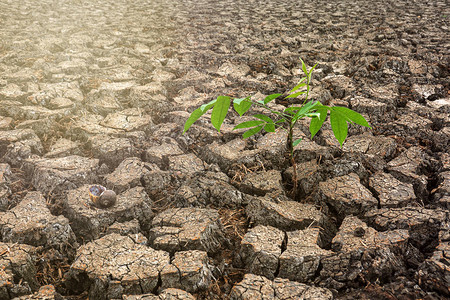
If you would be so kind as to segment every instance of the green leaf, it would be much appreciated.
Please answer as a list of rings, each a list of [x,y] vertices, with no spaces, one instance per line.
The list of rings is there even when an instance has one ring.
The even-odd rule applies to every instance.
[[[262,130],[263,126],[264,125],[260,125],[260,126],[255,127],[247,131],[243,134],[243,137],[244,139],[254,135]]]
[[[336,106],[331,108],[331,109],[340,114],[344,116],[350,121],[353,123],[363,126],[371,128],[369,124],[362,115],[348,108],[344,107],[338,107]]]
[[[280,96],[282,94],[270,94],[272,95],[268,95],[267,98],[266,96],[263,102],[265,104],[266,104]]]
[[[285,99],[288,98],[294,98],[306,93],[306,91],[303,91],[299,92],[286,96]]]
[[[301,109],[301,107],[292,106],[287,108],[283,111],[285,112],[290,113],[292,113]]]
[[[312,73],[315,68],[316,68],[317,64],[315,65],[311,68],[307,74],[308,82],[309,84],[310,82],[312,77]]]
[[[272,119],[269,117],[263,114],[256,114],[252,116],[254,117],[264,121],[268,123],[274,123]]]
[[[305,82],[301,83],[294,87],[289,93],[292,93],[302,87],[307,85],[307,83],[303,83]]]
[[[301,87],[302,87],[306,85],[306,83],[302,82],[307,79],[307,77],[303,77],[298,83],[289,93],[292,93]]]
[[[318,64],[316,64],[309,70],[309,74],[310,76],[309,77],[311,78],[311,75],[314,69],[316,68]]]
[[[286,119],[284,118],[281,119],[275,122],[275,124],[286,122]]]
[[[243,122],[237,125],[233,128],[233,130],[237,129],[248,128],[260,125],[266,122],[259,120],[252,120],[250,121]]]
[[[339,142],[342,148],[343,143],[347,137],[348,131],[347,118],[343,115],[337,112],[336,110],[332,109],[330,113],[330,122],[332,129],[334,135]]]
[[[206,104],[201,105],[200,108],[203,112],[204,113],[214,106],[214,105],[217,101],[217,99],[216,99],[214,100],[213,100]]]
[[[300,139],[296,139],[293,143],[293,147],[296,147],[302,140],[302,138],[298,138]]]
[[[214,106],[217,101],[217,99],[215,99],[206,104],[201,105],[200,107],[193,111],[185,123],[184,128],[183,134],[191,127],[193,123],[194,123],[204,114],[210,109]]]
[[[275,132],[275,127],[274,123],[268,123],[264,126],[264,130],[268,132]]]
[[[189,117],[185,122],[183,134],[192,126],[192,124],[196,122],[205,112],[200,107],[193,111]]]
[[[250,108],[252,104],[249,97],[246,98],[241,98],[239,99],[237,98],[233,100],[233,105],[236,112],[241,116],[250,109]]]
[[[293,119],[296,120],[300,119],[301,118],[306,114],[310,112],[314,107],[320,104],[320,102],[318,101],[312,101],[312,100],[307,103],[294,115]]]
[[[326,119],[328,113],[328,109],[325,107],[323,106],[316,109],[316,112],[320,114],[320,117],[318,118],[312,118],[311,120],[309,129],[311,134],[311,140],[315,136],[322,126],[324,122]]]
[[[220,128],[227,114],[230,104],[230,97],[224,96],[220,96],[217,98],[217,102],[216,102],[212,111],[211,118],[211,122],[214,127],[220,132]]]
[[[300,60],[302,64],[302,69],[304,73],[304,74],[308,74],[306,66],[303,60],[300,58]]]

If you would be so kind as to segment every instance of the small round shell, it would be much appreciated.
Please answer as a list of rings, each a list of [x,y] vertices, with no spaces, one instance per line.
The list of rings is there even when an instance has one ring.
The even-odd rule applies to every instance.
[[[92,202],[95,204],[98,202],[101,196],[106,190],[107,189],[103,186],[99,185],[94,185],[89,188],[89,196]]]
[[[106,208],[111,207],[116,203],[117,197],[115,192],[111,190],[107,190],[103,192],[98,201],[97,206],[102,208]]]

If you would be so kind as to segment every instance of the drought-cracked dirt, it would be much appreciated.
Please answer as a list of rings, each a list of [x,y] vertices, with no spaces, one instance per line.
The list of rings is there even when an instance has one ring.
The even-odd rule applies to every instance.
[[[450,298],[450,78],[449,73],[450,51],[449,28],[450,8],[446,1],[375,1],[189,0],[2,0],[0,4],[0,299],[433,299]],[[308,121],[300,122],[295,135],[306,137],[296,148],[299,193],[291,195],[293,172],[286,158],[284,132],[262,133],[244,141],[232,128],[242,120],[235,113],[228,116],[219,134],[204,117],[182,136],[184,123],[192,110],[222,95],[260,99],[271,93],[285,93],[302,78],[300,56],[309,67],[319,63],[313,76],[311,97],[325,104],[349,107],[365,116],[373,129],[351,126],[348,138],[342,149],[334,138],[328,121],[314,140],[309,139]],[[89,186],[99,183],[118,194],[113,207],[97,208],[89,198]],[[272,103],[275,109],[292,104],[281,97]]]

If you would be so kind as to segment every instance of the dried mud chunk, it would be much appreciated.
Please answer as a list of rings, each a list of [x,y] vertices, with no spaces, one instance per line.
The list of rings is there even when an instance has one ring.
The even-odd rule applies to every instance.
[[[211,172],[209,171],[204,173],[200,173],[190,177],[186,181],[176,192],[174,198],[175,204],[178,206],[190,206],[203,207],[207,206],[218,207],[241,207],[245,202],[245,197],[240,191],[230,184],[230,179],[226,174],[219,172]]]
[[[53,285],[44,285],[46,286],[41,286],[38,291],[31,295],[22,296],[17,298],[12,299],[14,300],[60,300],[64,298],[58,293]]]
[[[109,113],[113,113],[121,109],[121,105],[116,97],[115,93],[105,90],[99,90],[95,89],[90,91],[87,95],[84,103],[89,110],[94,113],[99,114],[105,115]]]
[[[39,119],[32,119],[21,122],[15,126],[15,129],[30,129],[34,131],[39,137],[43,139],[46,138],[54,133],[59,124],[54,120],[47,118],[43,118]]]
[[[441,204],[443,207],[449,209],[450,201],[450,171],[446,171],[448,172],[443,172],[438,175],[438,179],[440,183],[437,188],[434,192],[434,200]]]
[[[9,117],[6,117],[0,116],[0,130],[7,130],[11,128],[11,124],[13,123],[13,119]]]
[[[427,65],[424,61],[418,60],[408,60],[408,66],[412,74],[426,74],[427,72]]]
[[[406,272],[406,268],[403,256],[408,249],[408,241],[409,235],[407,230],[395,230],[383,232],[378,232],[354,216],[347,216],[344,220],[339,231],[332,242],[332,249],[337,252],[335,255],[323,258],[321,262],[323,267],[320,273],[321,277],[327,285],[331,285],[335,288],[342,288],[345,282],[353,281],[361,276],[370,281],[378,279],[382,279],[388,281],[399,273]]]
[[[85,73],[87,69],[86,61],[81,59],[75,59],[73,60],[67,61],[63,61],[58,64],[58,67],[61,71],[62,72],[66,74],[74,74]]]
[[[195,124],[190,127],[188,131],[180,137],[177,138],[177,141],[186,148],[197,144],[206,145],[204,144],[210,145],[216,141],[221,138],[221,133],[217,132],[217,130],[213,128],[208,127],[207,125],[201,126]],[[183,119],[185,120],[189,117],[187,116]],[[183,126],[183,122],[180,126]]]
[[[140,230],[140,228],[139,221],[135,219],[132,219],[134,220],[123,222],[124,223],[116,222],[107,228],[106,234],[115,233],[122,235],[138,234]]]
[[[170,258],[168,253],[164,251],[158,251],[144,245],[138,244],[129,237],[116,234],[111,234],[99,239],[88,243],[80,247],[77,251],[77,255],[66,276],[67,280],[66,285],[68,289],[73,291],[82,290],[89,290],[89,298],[96,299],[104,299],[121,298],[122,294],[138,294],[151,292],[156,288],[161,270],[170,263]]]
[[[356,112],[368,114],[372,117],[379,118],[381,118],[385,115],[389,108],[390,109],[394,107],[388,105],[388,104],[377,101],[373,99],[370,99],[362,97],[356,97],[351,99],[350,100],[350,104],[353,110],[358,111]]]
[[[75,236],[69,224],[69,220],[62,216],[56,216],[52,215],[46,205],[46,201],[40,192],[29,192],[21,202],[9,211],[0,214],[0,234],[4,242],[11,242],[27,244],[34,246],[46,246],[58,249],[67,245],[71,245],[75,240]]]
[[[168,171],[163,171],[156,169],[155,171],[154,169],[147,172],[142,173],[141,182],[145,188],[146,191],[149,196],[156,201],[157,200],[165,198],[169,194],[178,187],[172,180],[173,176],[172,172]]]
[[[168,288],[164,290],[158,295],[161,300],[193,300],[196,298],[189,293],[183,290],[181,290],[173,288]]]
[[[109,135],[107,136],[122,134],[126,131],[123,130],[106,127],[99,124],[103,119],[103,116],[98,115],[90,114],[92,115],[83,116],[76,119],[69,130],[68,134],[69,134],[83,140],[86,140],[93,136],[100,135]]]
[[[5,211],[9,208],[10,204],[9,196],[11,195],[11,190],[9,184],[9,177],[12,175],[10,167],[8,164],[0,164],[0,212]]]
[[[142,187],[136,187],[117,195],[117,201],[114,206],[106,209],[100,209],[95,207],[89,198],[88,192],[89,186],[85,185],[75,190],[68,191],[67,197],[64,202],[65,215],[71,222],[72,228],[76,235],[86,240],[90,240],[98,238],[104,229],[116,222],[123,222],[137,219],[144,230],[148,227],[154,215],[151,209],[152,202]]]
[[[35,248],[31,246],[14,243],[4,243],[0,242],[0,299],[12,299],[10,298],[32,293],[30,292],[37,290],[38,286],[38,282],[36,280],[35,257],[34,258]],[[21,279],[17,284],[17,278]]]
[[[137,84],[133,81],[123,81],[119,82],[101,82],[100,86],[98,90],[101,91],[105,91],[112,94],[113,95],[117,98],[126,98],[126,97],[129,93],[131,88],[135,86]]]
[[[231,62],[224,62],[219,68],[217,72],[218,75],[225,76],[235,77],[238,78],[246,76],[251,70],[249,66],[245,64],[242,63],[238,65],[236,65]]]
[[[450,142],[450,126],[446,126],[438,131],[433,131],[432,137],[433,145],[433,146],[436,150],[433,149],[433,151],[447,151],[448,148],[449,150]],[[448,117],[446,118],[450,118],[450,117]]]
[[[200,106],[205,103],[209,102],[210,98],[210,96],[209,95],[205,93],[201,93],[197,92],[193,86],[189,86],[185,88],[184,88],[178,92],[178,95],[173,99],[176,104],[177,107],[181,109],[187,109],[191,108],[195,106]],[[210,86],[206,86],[207,89]]]
[[[250,274],[246,274],[241,282],[237,283],[233,288],[230,295],[230,299],[235,300],[272,300],[293,299],[316,300],[333,300],[333,293],[328,289],[310,286],[305,284],[292,281],[286,279],[276,278],[272,281],[262,276]]]
[[[157,164],[161,168],[167,167],[169,157],[184,154],[184,153],[180,148],[175,140],[168,138],[163,141],[163,143],[157,146],[153,146],[147,149],[144,154],[146,162]]]
[[[318,144],[327,147],[331,152],[335,156],[340,153],[340,145],[336,138],[335,137],[333,132],[332,131],[331,126],[326,123],[324,123],[321,129],[314,138],[314,141]]]
[[[427,187],[427,176],[423,175],[422,172],[423,167],[428,163],[428,156],[418,147],[412,147],[402,153],[397,157],[388,163],[388,171],[395,177],[399,180],[404,182],[413,184],[415,192],[418,197],[426,198],[428,194]]]
[[[414,97],[416,101],[420,103],[425,101],[426,99],[430,100],[432,99],[428,99],[430,96],[435,95],[438,90],[443,88],[439,85],[432,85],[424,84],[426,85],[413,84],[411,88]]]
[[[93,136],[88,140],[89,147],[91,147],[92,153],[94,157],[107,164],[110,168],[115,168],[125,159],[131,157],[139,157],[140,153],[138,149],[132,143],[131,139],[127,138],[117,138],[105,135],[99,135]]]
[[[48,106],[51,109],[74,108],[75,108],[75,106],[73,102],[67,98],[61,97],[56,97],[58,98],[54,98],[49,101]]]
[[[139,158],[135,157],[131,157],[126,159],[121,162],[119,166],[115,169],[113,173],[105,176],[106,186],[111,189],[112,189],[118,193],[120,193],[128,189],[141,185],[141,180],[142,176],[146,176],[149,172],[153,171],[157,171],[160,169],[154,165],[142,162]]]
[[[75,155],[61,158],[49,159],[27,159],[25,162],[24,167],[28,174],[32,176],[31,182],[35,188],[43,193],[58,192],[62,190],[73,189],[90,182],[95,182],[97,179],[98,159],[91,159]]]
[[[431,257],[423,262],[416,274],[419,281],[419,284],[423,286],[428,289],[435,290],[441,293],[446,296],[450,296],[450,242],[441,242],[436,249],[436,250]]]
[[[351,173],[351,174],[333,178],[321,183],[320,181],[319,186],[318,196],[319,201],[324,202],[335,210],[339,218],[351,214],[356,215],[362,215],[366,212],[378,206],[378,202],[366,188],[360,183],[358,175]]]
[[[8,186],[2,185],[0,185],[0,212],[5,211],[9,208],[10,204],[9,196],[11,195],[11,192]]]
[[[262,154],[266,160],[271,161],[275,165],[283,165],[285,162],[286,147],[287,135],[284,131],[278,130],[277,132],[263,135],[262,137],[257,140],[256,148],[262,151],[261,155]]]
[[[12,117],[17,120],[17,119],[38,120],[38,119],[53,120],[58,119],[71,114],[72,112],[72,108],[66,108],[51,110],[41,106],[21,106],[15,113]]]
[[[23,104],[22,103],[18,101],[8,100],[3,100],[2,102],[1,100],[0,110],[0,114],[7,117],[11,117],[15,120],[14,116],[19,113],[20,109],[20,108]]]
[[[257,225],[262,225],[273,226],[285,231],[300,230],[313,226],[314,227],[322,227],[324,230],[324,238],[334,235],[336,231],[336,227],[325,215],[310,204],[301,203],[294,201],[279,201],[277,203],[266,197],[264,198],[260,197],[251,199],[246,209],[246,212],[251,222]]]
[[[341,99],[348,95],[355,90],[355,88],[353,84],[352,79],[346,76],[342,75],[331,75],[333,76],[328,76],[323,79],[323,80],[327,86],[327,88],[331,90],[331,95],[335,98],[339,98]]]
[[[368,155],[379,156],[386,159],[391,157],[395,152],[397,147],[397,143],[392,138],[381,136],[373,136],[366,134],[351,136],[347,138],[342,148],[344,152],[360,152]]]
[[[323,160],[329,160],[333,158],[332,152],[328,147],[322,146],[313,141],[308,139],[305,137],[295,149],[294,154],[296,162],[300,163],[309,161],[322,159]]]
[[[43,153],[43,147],[39,138],[32,129],[17,129],[16,130],[0,131],[0,156],[4,156],[4,160],[10,160],[12,165],[17,165],[21,164],[23,160],[29,157],[33,154],[39,155]]]
[[[164,87],[164,85],[159,82],[152,82],[148,84],[141,86],[136,86],[131,88],[128,100],[132,107],[140,107],[151,108],[152,116],[156,117],[169,110],[168,100],[166,96],[167,91]]]
[[[365,158],[357,154],[359,153],[345,153],[342,157],[331,160],[327,160],[320,163],[320,172],[321,176],[325,179],[332,179],[336,177],[347,175],[354,173],[353,175],[357,174],[358,177],[363,179],[368,177],[368,172],[363,163],[364,163]]]
[[[404,183],[396,179],[396,178],[389,174],[381,172],[378,172],[369,178],[369,186],[376,194],[380,202],[380,207],[400,207],[405,206],[416,199],[414,192],[413,185],[408,183]]]
[[[233,140],[226,144],[220,145],[216,142],[206,146],[201,152],[201,157],[207,162],[211,164],[218,164],[222,171],[226,173],[234,166],[239,165],[244,165],[248,168],[251,168],[253,166],[258,165],[258,161],[262,161],[262,150],[245,150],[245,144],[237,142]]]
[[[400,98],[398,85],[396,83],[392,83],[387,85],[386,84],[379,86],[372,86],[368,87],[368,91],[371,99],[376,99],[391,106],[393,106],[397,107],[398,103],[398,99]]]
[[[106,118],[102,120],[99,124],[105,127],[119,130],[123,130],[127,132],[134,131],[138,131],[136,130],[147,132],[154,126],[153,121],[149,115],[142,115],[141,111],[137,109],[129,109],[121,112],[109,114]]]
[[[80,143],[66,139],[62,138],[60,139],[50,146],[49,151],[43,156],[46,158],[56,158],[68,156],[73,155],[82,155],[82,152],[80,148]]]
[[[281,255],[283,240],[284,242],[285,236],[281,230],[273,227],[260,225],[248,231],[242,239],[239,254],[239,258],[246,269],[253,274],[262,275],[270,279],[274,278],[277,272],[279,256]]]
[[[172,253],[182,250],[202,250],[211,253],[215,253],[221,249],[224,243],[226,243],[221,222],[217,211],[213,209],[189,208],[180,208],[178,209],[168,209],[158,215],[153,219],[152,228],[149,234],[151,243],[154,248],[168,251]]]
[[[179,289],[171,288],[167,288],[157,295],[152,294],[138,295],[124,295],[123,298],[125,300],[195,300],[194,296],[187,292]]]
[[[29,97],[29,99],[32,103],[48,105],[48,103],[51,99],[59,97],[64,97],[74,101],[75,102],[81,103],[84,97],[83,93],[80,89],[79,83],[76,81],[72,82],[64,82],[56,83],[40,84],[40,90]]]
[[[365,216],[368,220],[369,224],[377,230],[382,231],[397,229],[404,229],[409,231],[411,241],[415,246],[420,248],[434,246],[436,245],[437,236],[441,226],[447,218],[445,210],[432,210],[419,207],[406,207],[404,208],[385,208],[368,212]]]
[[[187,251],[176,252],[170,265],[166,265],[161,272],[161,276],[162,288],[167,288],[169,287],[182,289],[188,292],[197,292],[201,290],[205,290],[209,285],[212,277],[210,270],[208,268],[208,257],[206,252],[197,250],[193,250]]]
[[[316,228],[311,228],[303,230],[287,232],[287,245],[286,249],[279,258],[280,262],[280,267],[278,276],[284,278],[301,282],[306,282],[314,277],[319,267],[320,261],[323,257],[332,255],[332,252],[321,248],[325,246],[325,243],[321,241],[320,229]]]
[[[263,196],[268,193],[284,194],[284,190],[282,184],[282,180],[281,173],[276,170],[268,170],[270,171],[257,172],[249,173],[243,177],[243,181],[239,184],[240,188],[244,193],[256,195]]]
[[[0,100],[17,100],[19,101],[23,99],[28,94],[24,92],[23,92],[19,86],[13,83],[9,83],[11,84],[8,84],[4,87],[0,89]]]
[[[426,118],[420,116],[414,113],[409,112],[409,113],[403,115],[393,123],[392,130],[397,134],[403,136],[424,137],[428,134],[426,130],[431,130],[433,122]]]
[[[186,154],[175,156],[169,157],[169,168],[171,171],[178,172],[182,175],[186,176],[191,174],[197,172],[205,171],[206,168],[205,163],[194,154],[190,153],[191,154]]]

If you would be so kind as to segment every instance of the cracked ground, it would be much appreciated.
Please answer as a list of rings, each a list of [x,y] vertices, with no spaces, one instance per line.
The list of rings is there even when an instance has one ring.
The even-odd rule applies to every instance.
[[[169,299],[447,299],[450,295],[450,179],[449,4],[442,0],[420,1],[340,1],[144,0],[5,0],[0,2],[0,299]],[[184,123],[193,110],[221,95],[262,99],[268,94],[288,92],[302,78],[300,56],[310,68],[317,63],[312,82],[311,97],[328,105],[346,106],[364,115],[373,129],[350,126],[348,139],[342,148],[334,139],[328,120],[314,139],[309,141],[309,122],[300,122],[294,132],[305,139],[296,147],[298,194],[291,194],[293,171],[284,153],[286,137],[282,131],[241,139],[242,132],[231,130],[242,121],[236,114],[229,114],[219,134],[204,117],[182,135]],[[103,210],[91,204],[88,191],[92,184],[100,184],[118,193],[115,206]],[[293,103],[279,97],[272,106],[281,110]]]

